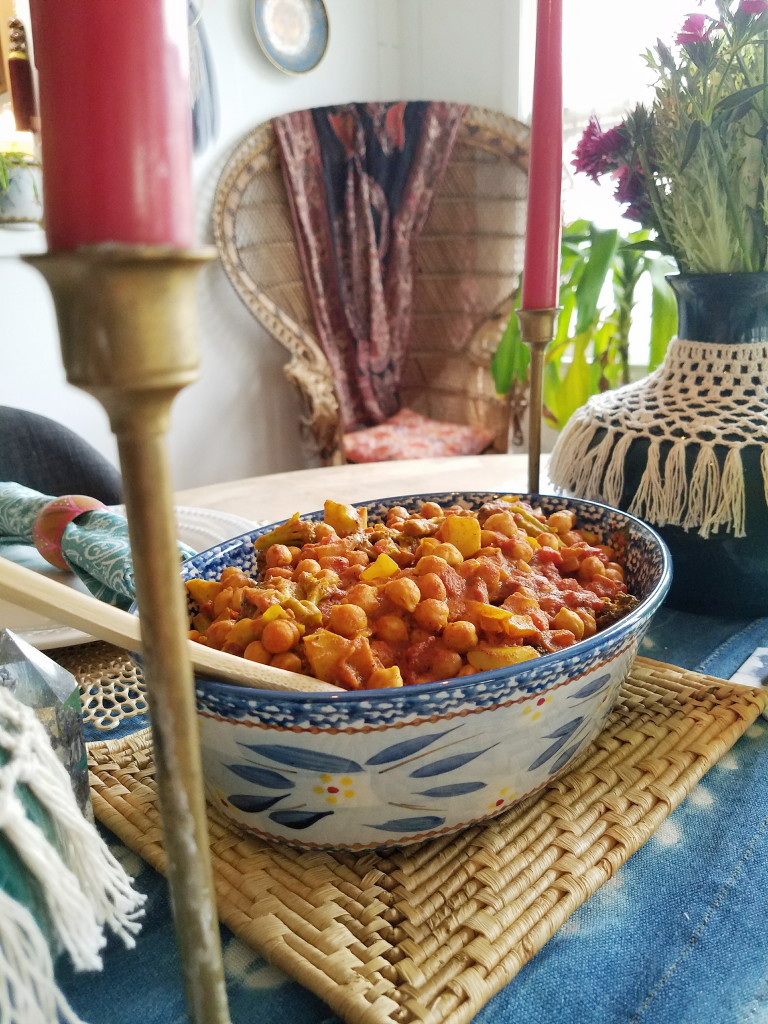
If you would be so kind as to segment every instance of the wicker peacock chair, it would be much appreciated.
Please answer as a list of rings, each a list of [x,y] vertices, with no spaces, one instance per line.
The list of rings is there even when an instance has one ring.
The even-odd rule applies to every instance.
[[[508,116],[482,108],[467,107],[441,184],[417,242],[411,338],[400,390],[401,405],[438,420],[483,427],[493,436],[492,451],[508,450],[509,420],[508,402],[497,398],[488,366],[509,317],[518,276],[523,266],[529,128]],[[291,216],[272,124],[265,121],[244,137],[229,157],[218,181],[214,207],[215,238],[225,272],[237,293],[258,322],[291,354],[284,373],[301,393],[304,408],[302,431],[309,456],[326,464],[344,462],[339,407],[330,367],[317,339],[293,233]]]

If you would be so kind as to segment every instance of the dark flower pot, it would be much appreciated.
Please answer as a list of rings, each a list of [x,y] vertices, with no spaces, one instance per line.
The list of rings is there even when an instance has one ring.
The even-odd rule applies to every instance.
[[[583,497],[600,500],[631,511],[655,527],[669,547],[673,564],[673,580],[666,604],[683,610],[739,616],[768,615],[768,295],[768,273],[679,275],[668,278],[676,296],[679,317],[678,332],[662,367],[643,381],[591,399],[567,424],[553,452],[552,479],[557,486]],[[725,510],[722,522],[713,525],[689,511],[694,492],[701,506]],[[730,500],[743,479],[743,504]],[[578,468],[584,464],[592,464],[589,473]],[[580,449],[571,439],[580,434]]]

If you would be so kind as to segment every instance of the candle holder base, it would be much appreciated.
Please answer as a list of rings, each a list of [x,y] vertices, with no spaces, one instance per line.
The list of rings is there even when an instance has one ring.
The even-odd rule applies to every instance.
[[[117,439],[144,647],[144,668],[147,684],[168,877],[190,1018],[195,1024],[229,1024],[209,849],[193,676],[187,650],[188,623],[178,561],[171,478],[165,445],[171,403],[179,391],[197,377],[197,275],[216,253],[214,249],[176,250],[157,247],[101,245],[26,258],[44,276],[51,289],[59,326],[63,359],[68,381],[95,396],[104,406]]]
[[[531,494],[538,494],[540,485],[541,427],[542,412],[543,370],[546,348],[553,339],[555,330],[555,324],[560,308],[517,310],[522,340],[530,347],[531,352],[529,380],[528,431],[528,489]]]

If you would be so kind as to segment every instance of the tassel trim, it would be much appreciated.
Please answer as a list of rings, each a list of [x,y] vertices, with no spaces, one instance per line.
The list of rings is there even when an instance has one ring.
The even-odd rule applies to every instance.
[[[664,460],[662,456],[662,440],[653,438],[648,441],[645,465],[639,482],[627,505],[629,513],[659,526],[675,525],[687,530],[695,529],[703,539],[723,529],[739,538],[746,536],[745,476],[742,444],[729,447],[721,467],[712,444],[675,439]],[[615,506],[620,504],[625,487],[625,464],[629,448],[640,439],[630,432],[617,430],[579,417],[577,411],[561,436],[550,461],[549,476],[557,489]],[[768,506],[768,447],[759,456],[765,501]],[[691,451],[697,451],[692,471],[687,479],[686,465]]]

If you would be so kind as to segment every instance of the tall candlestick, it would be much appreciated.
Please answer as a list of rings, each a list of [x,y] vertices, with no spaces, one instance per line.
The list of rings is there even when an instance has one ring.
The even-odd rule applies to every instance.
[[[522,309],[553,309],[557,304],[560,255],[562,154],[562,0],[538,0],[535,57],[533,105],[532,112],[525,259],[522,287]]]
[[[31,0],[32,43],[38,76],[44,195],[44,222],[50,251],[60,251],[98,243],[157,245],[186,249],[194,243],[194,215],[191,173],[191,124],[186,1],[174,0]]]

